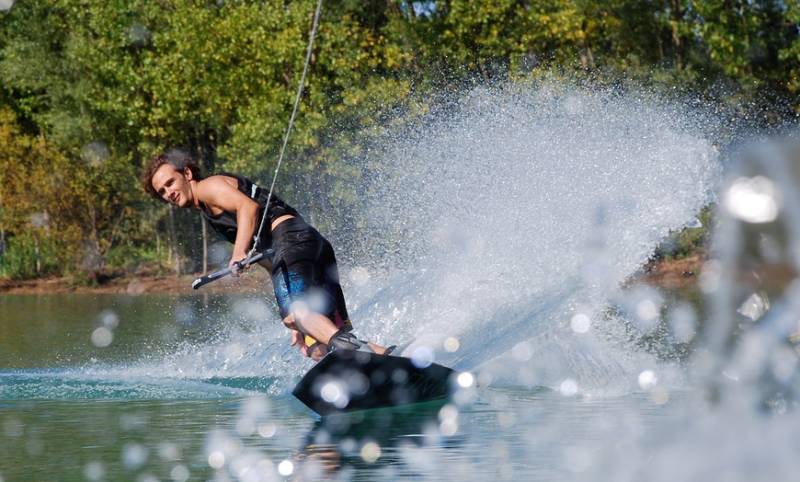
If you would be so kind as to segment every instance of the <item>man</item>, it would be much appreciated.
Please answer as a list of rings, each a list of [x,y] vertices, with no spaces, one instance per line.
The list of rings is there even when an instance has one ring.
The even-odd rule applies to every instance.
[[[373,351],[379,354],[388,354],[394,347],[387,348],[357,339],[351,332],[352,326],[348,318],[343,294],[340,285],[334,252],[329,242],[303,220],[297,211],[273,194],[266,207],[268,193],[246,178],[226,173],[202,178],[198,165],[187,159],[173,159],[174,156],[160,155],[151,160],[143,172],[142,181],[144,189],[155,198],[182,208],[197,208],[213,228],[234,244],[229,267],[246,258],[263,215],[263,209],[267,209],[265,230],[256,249],[261,252],[272,246],[275,254],[265,266],[271,271],[274,290],[284,324],[292,331],[291,344],[298,346],[303,354],[317,360],[332,349],[344,349]]]

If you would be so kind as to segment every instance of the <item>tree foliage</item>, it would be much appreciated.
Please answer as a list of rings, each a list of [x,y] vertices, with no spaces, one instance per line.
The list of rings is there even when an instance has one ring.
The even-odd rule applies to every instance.
[[[170,211],[146,200],[136,185],[136,173],[144,160],[170,146],[183,146],[199,158],[209,170],[228,169],[266,180],[272,172],[301,73],[315,0],[162,0],[35,0],[17,2],[9,11],[0,13],[0,163],[0,233],[8,246],[59,244],[50,272],[101,270],[117,249],[140,257],[161,245]],[[394,120],[426,111],[425,96],[478,80],[524,77],[554,70],[594,75],[599,72],[702,91],[726,84],[730,98],[742,103],[764,98],[800,111],[800,4],[795,0],[433,0],[345,0],[326,2],[298,119],[288,149],[292,160],[281,182],[320,209],[342,209],[356,201],[348,186],[365,173],[339,159],[357,153]],[[789,112],[776,106],[773,121],[784,122]],[[179,221],[180,226],[195,230],[197,221]],[[41,275],[40,270],[17,270],[24,276]],[[331,186],[327,192],[310,195],[319,185]]]

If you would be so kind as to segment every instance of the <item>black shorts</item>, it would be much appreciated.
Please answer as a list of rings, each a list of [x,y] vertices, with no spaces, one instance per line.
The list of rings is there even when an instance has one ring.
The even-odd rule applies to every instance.
[[[272,232],[272,247],[274,251],[272,262],[272,278],[275,295],[282,319],[291,313],[306,310],[325,315],[339,328],[351,329],[351,325],[347,313],[344,296],[340,285],[337,264],[332,246],[319,232],[298,217],[281,222]]]

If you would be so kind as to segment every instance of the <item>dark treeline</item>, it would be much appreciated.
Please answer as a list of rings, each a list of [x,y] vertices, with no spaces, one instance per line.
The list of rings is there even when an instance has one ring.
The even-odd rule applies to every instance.
[[[267,183],[271,176],[300,75],[315,1],[143,0],[24,0],[0,15],[0,276],[20,278],[69,273],[82,280],[143,266],[187,271],[201,268],[202,239],[199,219],[145,198],[137,182],[140,166],[157,151],[180,145],[199,159],[207,171],[239,171]],[[302,193],[325,186],[306,207],[312,211],[357,202],[347,185],[364,174],[336,160],[355,154],[399,118],[412,118],[425,112],[427,94],[457,90],[469,82],[528,79],[551,74],[596,80],[627,79],[659,89],[682,89],[708,95],[729,106],[757,106],[764,123],[778,125],[800,112],[800,2],[796,0],[450,0],[446,1],[330,0],[325,4],[300,114],[291,141],[282,184]]]

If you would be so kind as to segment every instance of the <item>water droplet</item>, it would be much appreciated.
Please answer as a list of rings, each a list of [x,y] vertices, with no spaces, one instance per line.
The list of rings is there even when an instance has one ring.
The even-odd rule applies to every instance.
[[[180,447],[173,443],[167,442],[163,442],[158,445],[157,449],[159,457],[163,460],[168,461],[176,461],[181,458],[181,454]]]
[[[110,156],[110,152],[105,143],[99,141],[95,141],[85,145],[81,152],[81,158],[89,165],[93,167],[100,167]]]
[[[576,333],[583,334],[588,332],[591,325],[591,319],[586,314],[582,313],[576,313],[571,319],[570,325],[572,330]]]
[[[222,452],[218,451],[214,451],[209,454],[208,459],[208,465],[215,469],[220,469],[224,466],[225,462],[225,456]]]
[[[149,40],[151,36],[151,32],[143,24],[135,23],[128,28],[127,31],[128,40],[132,45],[141,46],[145,45]]]
[[[462,388],[468,388],[473,386],[474,382],[474,376],[469,372],[463,372],[458,374],[457,379],[457,384]]]
[[[371,277],[370,273],[368,269],[364,267],[354,267],[350,272],[350,278],[353,284],[357,286],[363,286],[367,285],[370,281]]]
[[[374,463],[381,455],[381,447],[377,443],[373,442],[368,442],[363,445],[361,449],[360,454],[363,460],[368,463]]]
[[[686,343],[692,340],[695,335],[697,322],[695,310],[688,304],[682,303],[673,308],[668,319],[672,335],[677,342]]]
[[[264,438],[271,438],[276,434],[277,430],[277,426],[273,423],[265,423],[259,425],[257,430],[259,435]]]
[[[282,460],[278,466],[278,470],[279,474],[283,476],[287,476],[291,475],[294,471],[294,464],[289,460]]]
[[[47,228],[49,225],[49,214],[46,212],[40,212],[38,213],[34,213],[29,216],[30,224],[35,228]]]
[[[100,313],[99,317],[100,323],[111,331],[117,328],[119,324],[119,317],[114,311],[110,310],[105,310]]]
[[[737,178],[723,195],[723,205],[729,213],[743,221],[750,223],[765,223],[774,221],[778,214],[781,201],[779,191],[771,180],[763,176],[757,176],[752,178],[744,177]]]
[[[640,387],[644,390],[650,390],[656,386],[658,381],[656,374],[651,370],[644,370],[639,374],[638,379],[638,383]]]
[[[185,465],[180,464],[173,467],[170,471],[170,478],[175,482],[185,482],[190,478],[190,473],[188,469]]]
[[[10,438],[14,438],[22,436],[24,431],[24,427],[23,422],[18,419],[14,418],[7,418],[4,422],[3,427],[5,436]]]
[[[434,352],[429,347],[425,346],[420,346],[413,351],[411,358],[413,364],[418,368],[425,368],[431,365],[435,360]]]
[[[122,453],[122,460],[125,467],[130,470],[134,470],[144,465],[148,458],[148,451],[143,445],[135,443],[128,443],[123,446]]]
[[[320,395],[325,401],[334,405],[338,408],[345,408],[349,402],[349,396],[345,385],[338,381],[330,381],[323,385],[320,391]]]
[[[95,462],[89,462],[84,468],[84,475],[88,480],[93,481],[99,481],[105,477],[105,468],[101,462],[93,461]]]
[[[460,347],[460,343],[458,339],[454,337],[448,337],[443,344],[445,350],[450,353],[456,352]]]
[[[703,266],[699,279],[700,288],[704,293],[709,294],[718,290],[721,274],[721,266],[718,260],[711,260],[706,262]]]
[[[566,379],[561,382],[559,389],[560,393],[564,396],[573,396],[577,394],[578,390],[578,386],[575,380],[571,379]]]
[[[91,342],[96,346],[100,348],[104,348],[109,346],[113,340],[113,332],[104,326],[100,326],[94,330],[91,336]]]
[[[6,11],[10,10],[13,6],[15,2],[15,0],[0,0],[0,11]]]
[[[758,292],[750,295],[737,310],[737,312],[753,321],[757,321],[759,319],[769,310],[770,306],[769,298],[767,296],[765,292]]]

